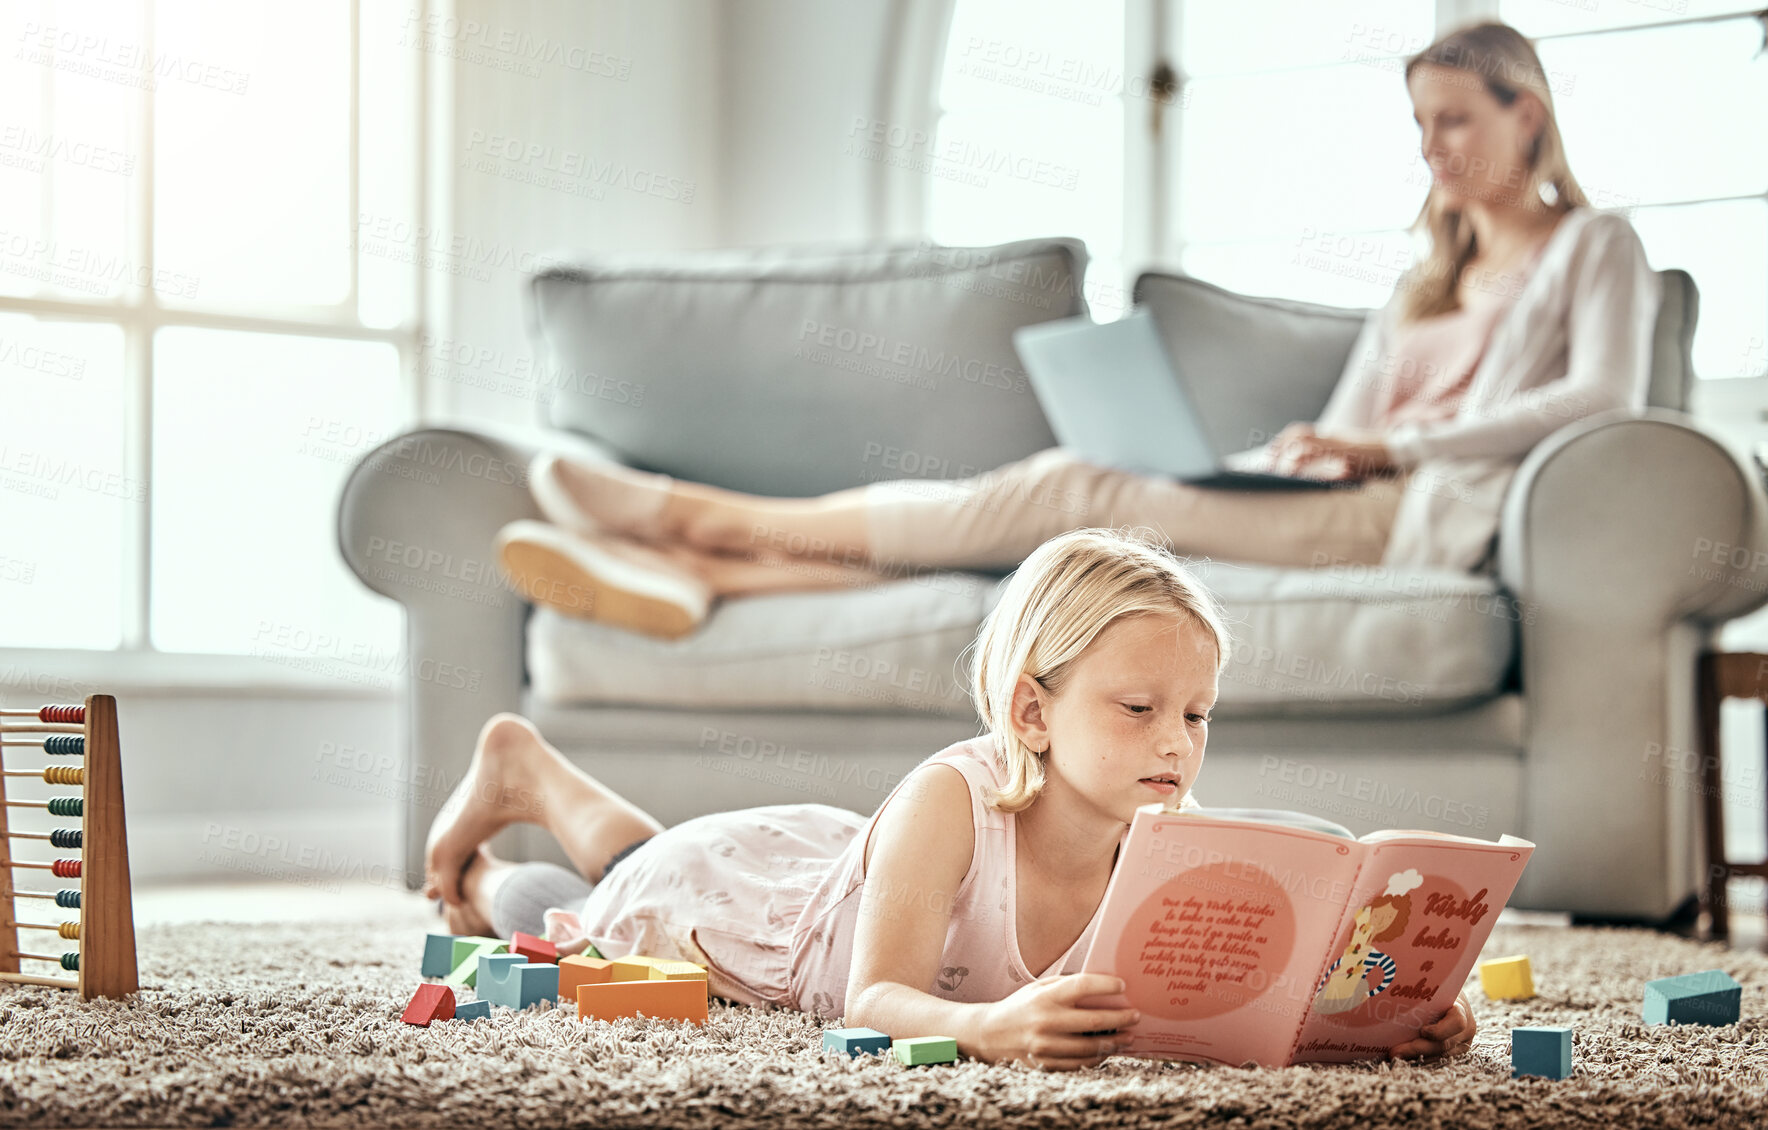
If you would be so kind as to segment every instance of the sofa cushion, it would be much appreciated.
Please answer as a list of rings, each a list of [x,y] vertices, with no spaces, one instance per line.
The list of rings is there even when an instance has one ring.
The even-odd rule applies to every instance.
[[[548,364],[541,383],[550,390],[547,423],[603,440],[623,461],[690,480],[767,495],[810,496],[875,480],[920,476],[956,478],[998,467],[1056,443],[1013,347],[1010,335],[1020,326],[1083,313],[1084,244],[1069,239],[1041,239],[976,249],[904,243],[842,250],[701,252],[597,258],[544,269],[530,280],[530,316]]]
[[[526,639],[534,697],[546,704],[629,703],[677,707],[780,709],[887,713],[913,711],[972,718],[965,651],[1004,589],[1006,578],[984,573],[940,572],[863,589],[761,595],[723,601],[696,634],[677,641],[656,640],[538,608]],[[1486,577],[1447,572],[1369,569],[1297,570],[1214,562],[1192,567],[1225,604],[1235,645],[1220,681],[1220,708],[1238,716],[1429,711],[1464,705],[1500,692],[1515,652],[1515,627],[1523,611]]]

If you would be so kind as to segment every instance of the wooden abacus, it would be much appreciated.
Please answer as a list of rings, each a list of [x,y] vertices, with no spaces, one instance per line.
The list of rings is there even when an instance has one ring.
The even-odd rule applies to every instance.
[[[90,695],[83,705],[46,706],[35,710],[0,710],[0,717],[28,717],[29,723],[0,722],[0,906],[7,916],[0,926],[0,981],[78,989],[83,999],[125,996],[139,989],[115,699],[108,695]],[[11,831],[7,811],[12,808],[45,808],[50,816],[78,817],[84,827],[40,833]],[[6,751],[39,746],[49,757],[79,757],[84,764],[21,771],[5,767]],[[8,778],[35,778],[53,786],[78,786],[79,796],[57,796],[42,800],[12,800],[7,794]],[[78,950],[57,955],[21,951],[17,934],[20,929],[43,931],[78,941]],[[79,888],[52,892],[19,890],[14,883],[15,869],[47,871],[59,878],[79,878]],[[19,920],[20,899],[48,900],[55,907],[78,910],[78,919],[55,924]],[[13,840],[44,840],[57,849],[78,848],[80,857],[36,862],[13,859]],[[77,979],[23,973],[21,959],[55,963],[78,974]]]

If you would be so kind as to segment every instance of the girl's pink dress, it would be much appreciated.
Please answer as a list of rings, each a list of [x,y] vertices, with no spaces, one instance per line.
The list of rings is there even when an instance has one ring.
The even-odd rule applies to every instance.
[[[638,953],[696,961],[707,966],[711,994],[743,1003],[786,1006],[826,1019],[842,1016],[863,880],[863,852],[876,818],[821,803],[766,806],[702,816],[664,830],[613,869],[587,898],[579,914],[553,908],[546,912],[548,935],[568,954],[591,942],[605,957]],[[1027,969],[1017,945],[1015,902],[1016,817],[985,805],[980,787],[1005,785],[990,733],[949,746],[920,763],[946,763],[961,772],[970,787],[975,849],[970,867],[956,893],[939,973],[926,991],[948,1000],[974,1002],[997,1001],[1042,975],[1077,972],[1098,923],[1098,909],[1070,949],[1043,971]],[[914,774],[908,774],[879,805],[880,812]]]

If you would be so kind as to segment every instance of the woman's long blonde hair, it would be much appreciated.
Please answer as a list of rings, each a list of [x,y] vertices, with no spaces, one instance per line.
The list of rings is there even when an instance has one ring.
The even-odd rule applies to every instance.
[[[1551,94],[1541,62],[1531,43],[1515,29],[1500,22],[1479,22],[1448,33],[1408,60],[1403,73],[1408,87],[1415,68],[1428,63],[1474,75],[1502,106],[1510,106],[1524,88],[1537,95],[1546,110],[1541,130],[1528,156],[1529,174],[1522,191],[1524,207],[1560,212],[1589,203],[1569,168]],[[1462,211],[1451,204],[1433,180],[1420,212],[1409,229],[1415,235],[1423,231],[1429,240],[1429,253],[1406,272],[1396,284],[1403,292],[1398,315],[1404,323],[1459,309],[1457,286],[1461,273],[1476,251],[1474,232]]]
[[[1218,601],[1146,526],[1127,529],[1085,528],[1058,535],[1036,548],[1015,572],[972,643],[971,695],[980,720],[997,738],[996,755],[1005,771],[1007,786],[986,800],[1001,812],[1017,812],[1032,804],[1046,781],[1043,758],[1026,746],[1009,724],[1015,688],[1021,673],[1031,675],[1053,696],[1061,696],[1080,654],[1107,625],[1123,616],[1150,613],[1185,616],[1211,634],[1216,645],[1218,674],[1230,657],[1231,642]]]

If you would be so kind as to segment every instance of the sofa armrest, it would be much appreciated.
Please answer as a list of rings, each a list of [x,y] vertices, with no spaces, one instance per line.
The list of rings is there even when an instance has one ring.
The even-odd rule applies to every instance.
[[[403,604],[406,616],[407,757],[399,780],[406,785],[405,868],[408,886],[421,885],[425,842],[431,822],[466,770],[479,733],[488,717],[523,704],[525,603],[502,576],[491,551],[495,535],[508,521],[539,516],[526,482],[534,445],[462,429],[430,428],[405,433],[370,451],[354,468],[343,486],[338,515],[338,541],[344,561],[368,587]],[[561,432],[548,444],[611,458],[594,443]]]
[[[1525,875],[1518,905],[1612,912],[1623,907],[1643,918],[1667,915],[1699,885],[1694,683],[1695,656],[1712,642],[1713,626],[1763,605],[1768,574],[1768,506],[1760,479],[1738,456],[1680,412],[1656,409],[1641,414],[1617,411],[1581,419],[1555,432],[1530,452],[1513,479],[1500,517],[1499,576],[1518,601],[1521,676],[1525,700],[1524,835],[1561,860],[1551,873],[1566,877],[1551,889]]]

